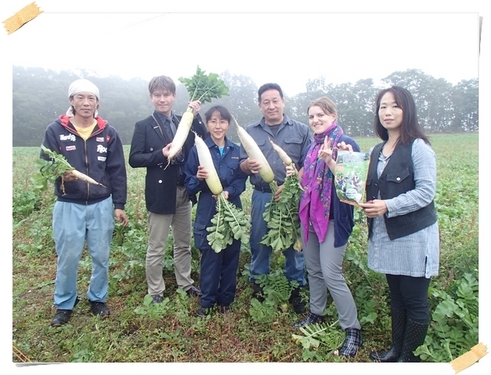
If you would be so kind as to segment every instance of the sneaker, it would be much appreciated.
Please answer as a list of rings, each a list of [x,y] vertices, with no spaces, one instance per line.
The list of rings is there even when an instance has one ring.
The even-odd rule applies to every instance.
[[[231,309],[230,305],[222,306],[223,305],[218,305],[218,312],[221,314],[226,314],[230,312],[231,310]]]
[[[158,304],[162,303],[163,299],[163,296],[161,295],[152,295],[152,302]]]
[[[90,301],[91,306],[91,310],[94,315],[98,315],[99,316],[103,319],[107,318],[110,314],[110,311],[105,302],[96,302]]]
[[[291,326],[294,328],[304,327],[311,324],[322,323],[324,320],[323,316],[318,315],[311,312],[309,312],[307,316],[302,320],[295,323]]]
[[[346,334],[346,338],[340,350],[339,348],[339,355],[342,356],[354,357],[357,353],[359,348],[362,346],[363,342],[361,330],[352,328],[348,328],[345,330]]]
[[[72,310],[61,309],[57,309],[56,313],[51,322],[51,326],[58,327],[62,325],[67,323],[72,314]],[[74,304],[74,308],[78,304],[80,300],[78,296],[77,296]]]
[[[209,309],[204,307],[200,307],[196,310],[195,314],[196,316],[201,317],[206,317],[209,313]]]
[[[192,286],[185,292],[191,297],[200,297],[202,294],[201,290],[195,287],[196,286]]]
[[[57,309],[56,313],[51,322],[51,326],[56,327],[66,324],[69,320],[72,313],[72,310],[67,310]]]

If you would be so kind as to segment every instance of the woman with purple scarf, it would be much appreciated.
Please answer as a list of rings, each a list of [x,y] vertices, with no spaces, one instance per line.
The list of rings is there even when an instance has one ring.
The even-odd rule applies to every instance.
[[[310,298],[310,311],[304,319],[295,323],[292,327],[303,327],[310,324],[324,322],[323,314],[327,304],[327,290],[332,297],[338,313],[339,324],[346,333],[345,341],[339,351],[340,356],[355,356],[362,344],[361,326],[358,320],[355,302],[342,273],[343,258],[354,223],[353,217],[354,207],[339,201],[334,188],[334,175],[338,144],[345,148],[350,144],[353,151],[360,151],[358,144],[351,138],[343,134],[343,130],[337,123],[337,107],[328,97],[322,97],[311,102],[307,109],[310,126],[314,133],[314,139],[307,153],[303,167],[299,171],[303,192],[300,199],[299,211],[303,249],[308,275]]]

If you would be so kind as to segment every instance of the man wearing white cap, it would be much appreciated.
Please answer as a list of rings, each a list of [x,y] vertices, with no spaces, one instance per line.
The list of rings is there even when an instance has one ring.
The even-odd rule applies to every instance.
[[[129,221],[124,211],[127,195],[127,177],[122,143],[117,131],[98,115],[99,99],[99,90],[93,83],[85,79],[78,79],[71,84],[68,91],[70,106],[67,111],[47,127],[44,137],[43,146],[64,156],[75,169],[91,177],[102,185],[94,185],[77,179],[71,172],[67,172],[55,182],[54,193],[57,198],[54,206],[52,223],[57,257],[57,268],[54,297],[56,313],[51,322],[51,326],[59,326],[68,322],[75,306],[79,301],[77,290],[77,272],[85,242],[92,259],[92,273],[87,293],[92,313],[103,318],[108,318],[110,311],[106,304],[108,292],[108,277],[109,255],[115,220],[126,226]],[[49,160],[49,156],[41,150],[41,158]]]

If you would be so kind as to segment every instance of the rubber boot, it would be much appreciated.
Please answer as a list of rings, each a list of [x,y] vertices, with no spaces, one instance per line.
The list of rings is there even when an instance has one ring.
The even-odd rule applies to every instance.
[[[293,289],[289,298],[289,302],[292,306],[294,310],[297,314],[302,314],[306,312],[306,307],[304,302],[303,301],[300,293],[301,291],[300,287],[295,287],[297,288]]]
[[[401,354],[397,362],[419,362],[421,361],[419,357],[413,354],[414,350],[416,349],[424,343],[428,328],[428,324],[418,323],[409,319],[407,321],[403,344]]]
[[[405,332],[406,326],[406,311],[399,309],[391,309],[392,335],[392,347],[388,350],[384,350],[371,352],[369,356],[373,360],[381,362],[397,362],[399,358],[402,351]]]

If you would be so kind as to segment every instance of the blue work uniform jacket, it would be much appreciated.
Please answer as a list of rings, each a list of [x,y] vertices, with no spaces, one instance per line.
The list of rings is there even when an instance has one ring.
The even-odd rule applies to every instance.
[[[218,146],[214,143],[210,136],[204,140],[210,151],[214,165],[222,185],[223,190],[228,191],[229,195],[228,200],[239,208],[242,208],[240,194],[245,191],[246,185],[247,175],[242,172],[239,165],[240,155],[240,146],[230,141],[226,138],[222,157],[220,154]],[[194,146],[190,151],[185,167],[185,186],[189,194],[199,194],[194,223],[194,231],[205,233],[207,227],[211,226],[211,220],[216,212],[216,201],[205,180],[199,180],[196,176],[199,164],[200,166],[196,146]]]

